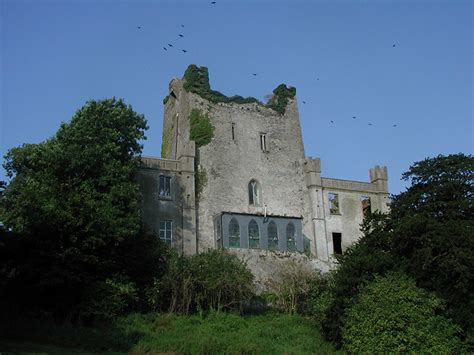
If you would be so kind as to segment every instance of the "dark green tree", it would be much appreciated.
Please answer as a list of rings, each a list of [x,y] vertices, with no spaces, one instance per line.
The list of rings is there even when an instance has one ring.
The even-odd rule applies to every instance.
[[[90,101],[76,112],[69,123],[63,123],[54,137],[38,144],[27,144],[9,150],[5,157],[4,167],[11,180],[5,189],[0,204],[0,220],[17,235],[21,235],[21,241],[10,242],[6,244],[23,244],[11,265],[14,270],[10,285],[20,287],[15,293],[20,293],[27,297],[32,294],[30,301],[34,303],[45,303],[39,306],[67,309],[76,302],[85,286],[122,272],[123,243],[139,236],[140,224],[138,187],[134,180],[142,147],[139,140],[145,139],[146,120],[123,102],[114,98],[98,101]]]
[[[406,191],[392,197],[390,211],[386,216],[376,213],[368,216],[362,225],[363,238],[338,259],[339,266],[334,275],[333,300],[321,325],[327,338],[341,345],[341,330],[347,315],[347,310],[354,302],[360,290],[377,275],[383,275],[390,271],[400,271],[409,275],[416,281],[418,286],[433,292],[446,302],[445,315],[461,325],[466,335],[472,332],[474,321],[474,255],[473,193],[474,189],[474,157],[461,154],[429,158],[414,164],[402,177],[412,184]]]

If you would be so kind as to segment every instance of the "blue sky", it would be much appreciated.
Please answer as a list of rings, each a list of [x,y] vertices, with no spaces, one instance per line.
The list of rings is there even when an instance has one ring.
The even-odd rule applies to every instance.
[[[67,121],[87,100],[114,97],[122,98],[147,118],[149,125],[143,155],[160,156],[163,109],[162,99],[166,96],[169,82],[173,77],[181,77],[190,63],[209,67],[211,87],[228,95],[254,96],[262,100],[281,82],[296,86],[306,156],[321,156],[323,176],[368,181],[368,168],[377,165],[388,165],[390,192],[397,193],[406,189],[400,175],[415,161],[440,154],[473,153],[473,1],[324,1],[216,0],[216,5],[206,0],[183,1],[41,0],[0,0],[0,81],[0,154],[4,155],[8,149],[26,143],[38,143],[54,135],[62,121]],[[167,51],[162,50],[169,43],[175,45]],[[0,181],[6,174],[0,170]]]

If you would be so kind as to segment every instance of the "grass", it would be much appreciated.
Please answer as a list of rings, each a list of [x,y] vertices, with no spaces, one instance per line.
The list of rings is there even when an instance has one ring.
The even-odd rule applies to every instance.
[[[23,336],[11,336],[6,339],[0,339],[0,347],[1,351],[62,353],[75,352],[122,352],[145,353],[168,352],[189,354],[200,353],[241,353],[262,354],[285,353],[331,353],[335,351],[329,343],[325,342],[310,319],[298,316],[291,316],[275,313],[269,313],[262,315],[243,316],[223,313],[211,313],[205,316],[183,316],[156,314],[133,314],[119,319],[113,326],[104,328],[83,328],[67,326],[60,327],[49,324],[32,324],[24,330]]]

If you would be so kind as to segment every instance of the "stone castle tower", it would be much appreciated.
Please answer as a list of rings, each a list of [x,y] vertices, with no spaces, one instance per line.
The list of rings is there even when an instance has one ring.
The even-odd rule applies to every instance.
[[[162,158],[144,157],[138,178],[143,196],[143,220],[148,229],[183,253],[191,255],[209,249],[224,247],[239,252],[261,253],[265,251],[305,253],[326,262],[333,254],[341,253],[361,236],[359,229],[365,213],[369,210],[388,211],[387,168],[376,166],[370,170],[370,182],[349,181],[322,177],[320,159],[305,156],[296,97],[293,90],[282,85],[274,91],[274,96],[266,106],[253,98],[227,97],[210,89],[207,69],[190,66],[183,79],[173,79],[169,85],[169,94],[165,101]]]

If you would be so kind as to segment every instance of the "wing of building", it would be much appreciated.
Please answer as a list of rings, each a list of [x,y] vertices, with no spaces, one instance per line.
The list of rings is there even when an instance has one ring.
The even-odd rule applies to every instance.
[[[233,250],[261,252],[265,250],[307,254],[324,262],[330,261],[333,254],[341,253],[361,237],[360,226],[366,212],[378,210],[384,212],[388,210],[387,168],[376,166],[369,170],[370,182],[353,181],[322,177],[320,159],[305,156],[296,97],[288,97],[283,112],[251,100],[225,99],[207,96],[186,86],[186,79],[173,79],[170,83],[164,112],[162,158],[143,157],[138,177],[143,197],[143,222],[146,228],[182,253],[189,255],[216,248],[228,248]],[[206,69],[203,80],[208,82]]]

